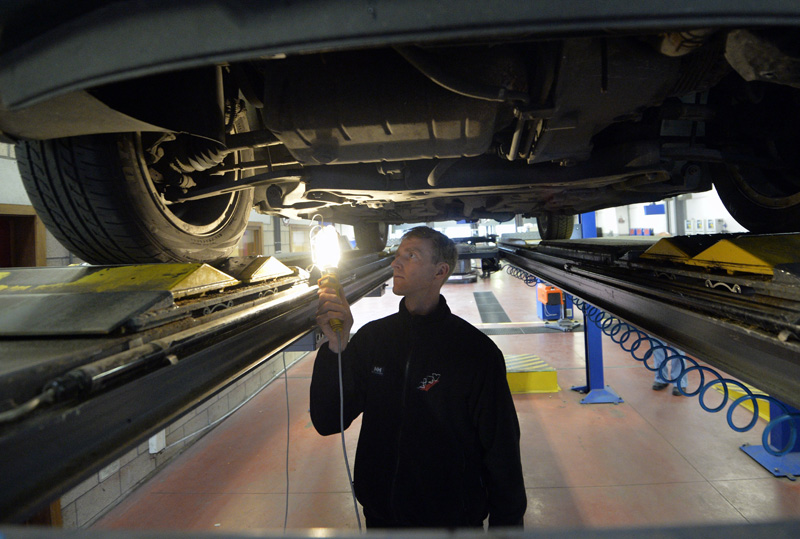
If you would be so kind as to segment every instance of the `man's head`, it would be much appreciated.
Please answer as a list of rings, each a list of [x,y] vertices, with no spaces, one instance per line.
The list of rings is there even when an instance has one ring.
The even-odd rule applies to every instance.
[[[447,236],[436,230],[426,226],[419,226],[409,230],[402,236],[401,241],[410,238],[417,238],[428,241],[432,249],[432,262],[436,264],[443,263],[448,264],[449,268],[448,277],[452,274],[455,268],[457,260],[457,250],[454,242]]]
[[[439,290],[454,270],[457,258],[455,244],[443,234],[428,227],[417,227],[408,231],[403,237],[392,264],[394,270],[393,293],[405,296],[408,304],[409,300],[413,303],[420,299],[423,303],[438,302]]]

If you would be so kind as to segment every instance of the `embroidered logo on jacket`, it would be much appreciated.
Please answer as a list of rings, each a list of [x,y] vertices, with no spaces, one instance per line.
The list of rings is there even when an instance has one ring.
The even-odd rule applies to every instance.
[[[384,375],[384,371],[383,367],[377,366],[373,366],[372,370],[372,374],[382,376]]]
[[[422,380],[417,388],[422,391],[428,391],[435,385],[439,382],[440,377],[440,373],[432,373],[431,375],[427,376]]]

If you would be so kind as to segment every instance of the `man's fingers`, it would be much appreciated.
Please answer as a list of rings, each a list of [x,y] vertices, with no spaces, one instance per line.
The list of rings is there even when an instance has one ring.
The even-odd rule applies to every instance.
[[[328,324],[332,319],[337,319],[345,323],[349,324],[352,319],[352,315],[349,309],[340,303],[329,301],[321,301],[317,309],[316,318],[317,324],[321,326]]]
[[[318,322],[326,323],[333,319],[337,319],[341,320],[345,319],[345,313],[343,313],[338,311],[328,310],[318,312],[316,318]]]
[[[338,301],[334,300],[327,300],[321,299],[318,305],[318,310],[322,311],[323,310],[332,310],[345,311],[346,307]]]
[[[346,307],[350,305],[345,298],[339,295],[335,289],[329,288],[324,288],[318,290],[318,297],[321,303],[327,301],[344,305]]]
[[[353,319],[349,304],[345,298],[339,295],[339,290],[327,287],[318,289],[318,303],[316,317],[316,322],[329,341],[329,345],[334,352],[343,351],[347,344],[346,338],[343,343],[338,343],[342,334],[349,335],[350,329],[353,323]],[[331,326],[331,321],[335,319],[341,321],[343,326],[341,333],[337,333]],[[339,349],[339,344],[341,344],[341,349]]]
[[[325,295],[328,296],[334,296],[339,297],[336,289],[327,287],[325,288],[320,288],[318,291],[318,295],[321,296]]]

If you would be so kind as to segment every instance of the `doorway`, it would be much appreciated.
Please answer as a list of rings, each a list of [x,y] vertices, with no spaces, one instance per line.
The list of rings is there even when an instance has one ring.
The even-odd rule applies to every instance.
[[[23,267],[46,266],[45,227],[31,206],[4,204],[0,204],[0,267]]]

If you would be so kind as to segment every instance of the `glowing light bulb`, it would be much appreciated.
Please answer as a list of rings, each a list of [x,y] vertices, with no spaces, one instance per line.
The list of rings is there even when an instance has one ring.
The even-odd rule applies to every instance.
[[[336,274],[337,268],[340,258],[339,235],[333,226],[328,225],[312,229],[310,237],[313,262],[323,274],[318,281],[319,288],[330,288],[335,290],[338,295],[342,297],[343,291]],[[340,332],[343,328],[342,320],[333,319],[329,322],[334,331]]]
[[[337,267],[340,259],[339,234],[332,225],[327,225],[318,229],[310,236],[313,263],[324,272],[328,269]]]

